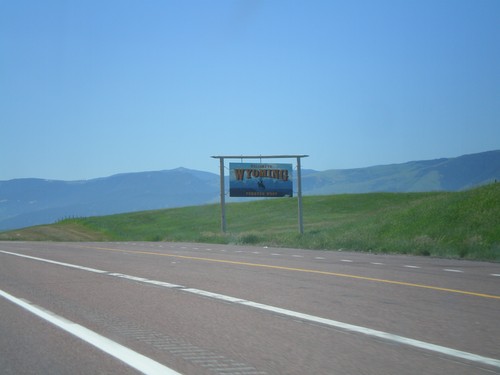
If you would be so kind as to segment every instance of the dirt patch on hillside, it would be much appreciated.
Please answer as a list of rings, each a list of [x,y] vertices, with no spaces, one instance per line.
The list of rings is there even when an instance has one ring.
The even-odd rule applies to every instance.
[[[0,233],[0,240],[21,241],[103,241],[108,239],[101,233],[90,230],[82,225],[71,223],[72,224],[56,225],[44,225],[27,228]]]

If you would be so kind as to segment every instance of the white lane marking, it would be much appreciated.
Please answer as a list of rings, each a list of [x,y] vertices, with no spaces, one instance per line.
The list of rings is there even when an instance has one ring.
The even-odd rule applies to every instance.
[[[302,255],[292,255],[292,257],[301,258],[305,257]]]
[[[179,375],[181,374],[157,362],[152,359],[130,349],[95,332],[85,327],[61,317],[26,300],[18,298],[0,289],[0,295],[4,298],[44,320],[71,334],[123,362],[129,366],[147,375]]]
[[[422,267],[410,265],[404,265],[403,267],[415,269],[418,269]]]
[[[211,298],[233,303],[240,304],[247,301],[244,300],[239,298],[229,296],[216,293],[202,290],[194,288],[182,288],[183,291]]]
[[[271,253],[272,256],[279,256],[282,254],[276,253]]]
[[[321,257],[314,257],[314,259],[320,260],[324,260],[327,258]]]
[[[500,274],[491,274],[491,276],[500,277]]]
[[[116,273],[100,271],[108,276],[118,277],[144,283],[152,284],[207,297],[246,306],[287,316],[342,329],[349,331],[383,339],[389,341],[438,353],[470,361],[484,364],[500,368],[500,360],[450,348],[389,333],[351,324],[298,312],[225,295],[182,286],[165,282],[152,280],[140,277]],[[54,261],[0,250],[0,252],[8,254],[55,264],[87,271],[93,270],[90,268]]]
[[[185,287],[180,285],[165,282],[147,279],[145,278],[137,277],[119,273],[107,273],[107,275],[111,276],[118,277],[135,281],[152,284],[155,285],[170,288],[176,288],[185,289]]]
[[[463,273],[463,271],[462,270],[452,269],[444,269],[442,270],[448,272]]]
[[[371,262],[371,264],[376,265],[384,265],[384,263],[376,262]]]
[[[342,259],[341,262],[353,262],[353,260],[346,259]]]
[[[17,256],[49,263],[60,265],[67,267],[79,269],[91,272],[98,273],[106,273],[109,271],[105,271],[87,267],[70,264],[51,260],[43,258],[35,257],[17,253],[14,253],[6,251],[0,250],[1,253],[3,253]]]

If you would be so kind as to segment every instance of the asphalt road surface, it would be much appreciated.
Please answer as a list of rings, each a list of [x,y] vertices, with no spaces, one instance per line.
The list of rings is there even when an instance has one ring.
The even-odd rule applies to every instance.
[[[244,375],[287,374],[500,374],[500,264],[400,256],[390,256],[343,252],[177,243],[86,243],[0,242],[0,374],[194,374]]]

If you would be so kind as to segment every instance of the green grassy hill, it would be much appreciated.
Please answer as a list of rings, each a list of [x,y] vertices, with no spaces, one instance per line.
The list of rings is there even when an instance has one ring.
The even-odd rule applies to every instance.
[[[0,233],[0,240],[38,240],[103,241],[174,241],[245,244],[315,249],[368,251],[380,253],[396,253],[500,261],[500,184],[495,183],[468,191],[456,192],[412,193],[381,193],[320,196],[308,196],[303,198],[304,224],[305,234],[299,235],[297,227],[297,199],[287,198],[227,204],[226,211],[228,233],[220,234],[220,209],[218,205],[210,205],[122,214],[107,216],[63,220],[55,224]]]

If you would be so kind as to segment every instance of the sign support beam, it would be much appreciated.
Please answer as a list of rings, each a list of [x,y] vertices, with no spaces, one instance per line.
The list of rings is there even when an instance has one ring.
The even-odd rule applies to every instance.
[[[222,233],[226,233],[226,223],[225,204],[225,184],[224,177],[225,172],[224,169],[224,157],[220,157],[220,192],[221,214],[221,229]]]
[[[240,155],[232,155],[228,156],[212,156],[212,158],[218,158],[220,162],[220,193],[221,215],[221,229],[222,233],[226,233],[227,225],[226,227],[225,196],[224,159],[267,159],[290,158],[296,158],[297,162],[297,173],[298,195],[298,229],[300,234],[304,233],[303,223],[302,202],[301,166],[301,158],[307,157],[310,155],[246,155],[248,156]]]
[[[302,194],[301,173],[301,157],[297,157],[297,173],[298,195],[298,219],[299,233],[302,234],[304,233],[303,223],[302,204]]]

